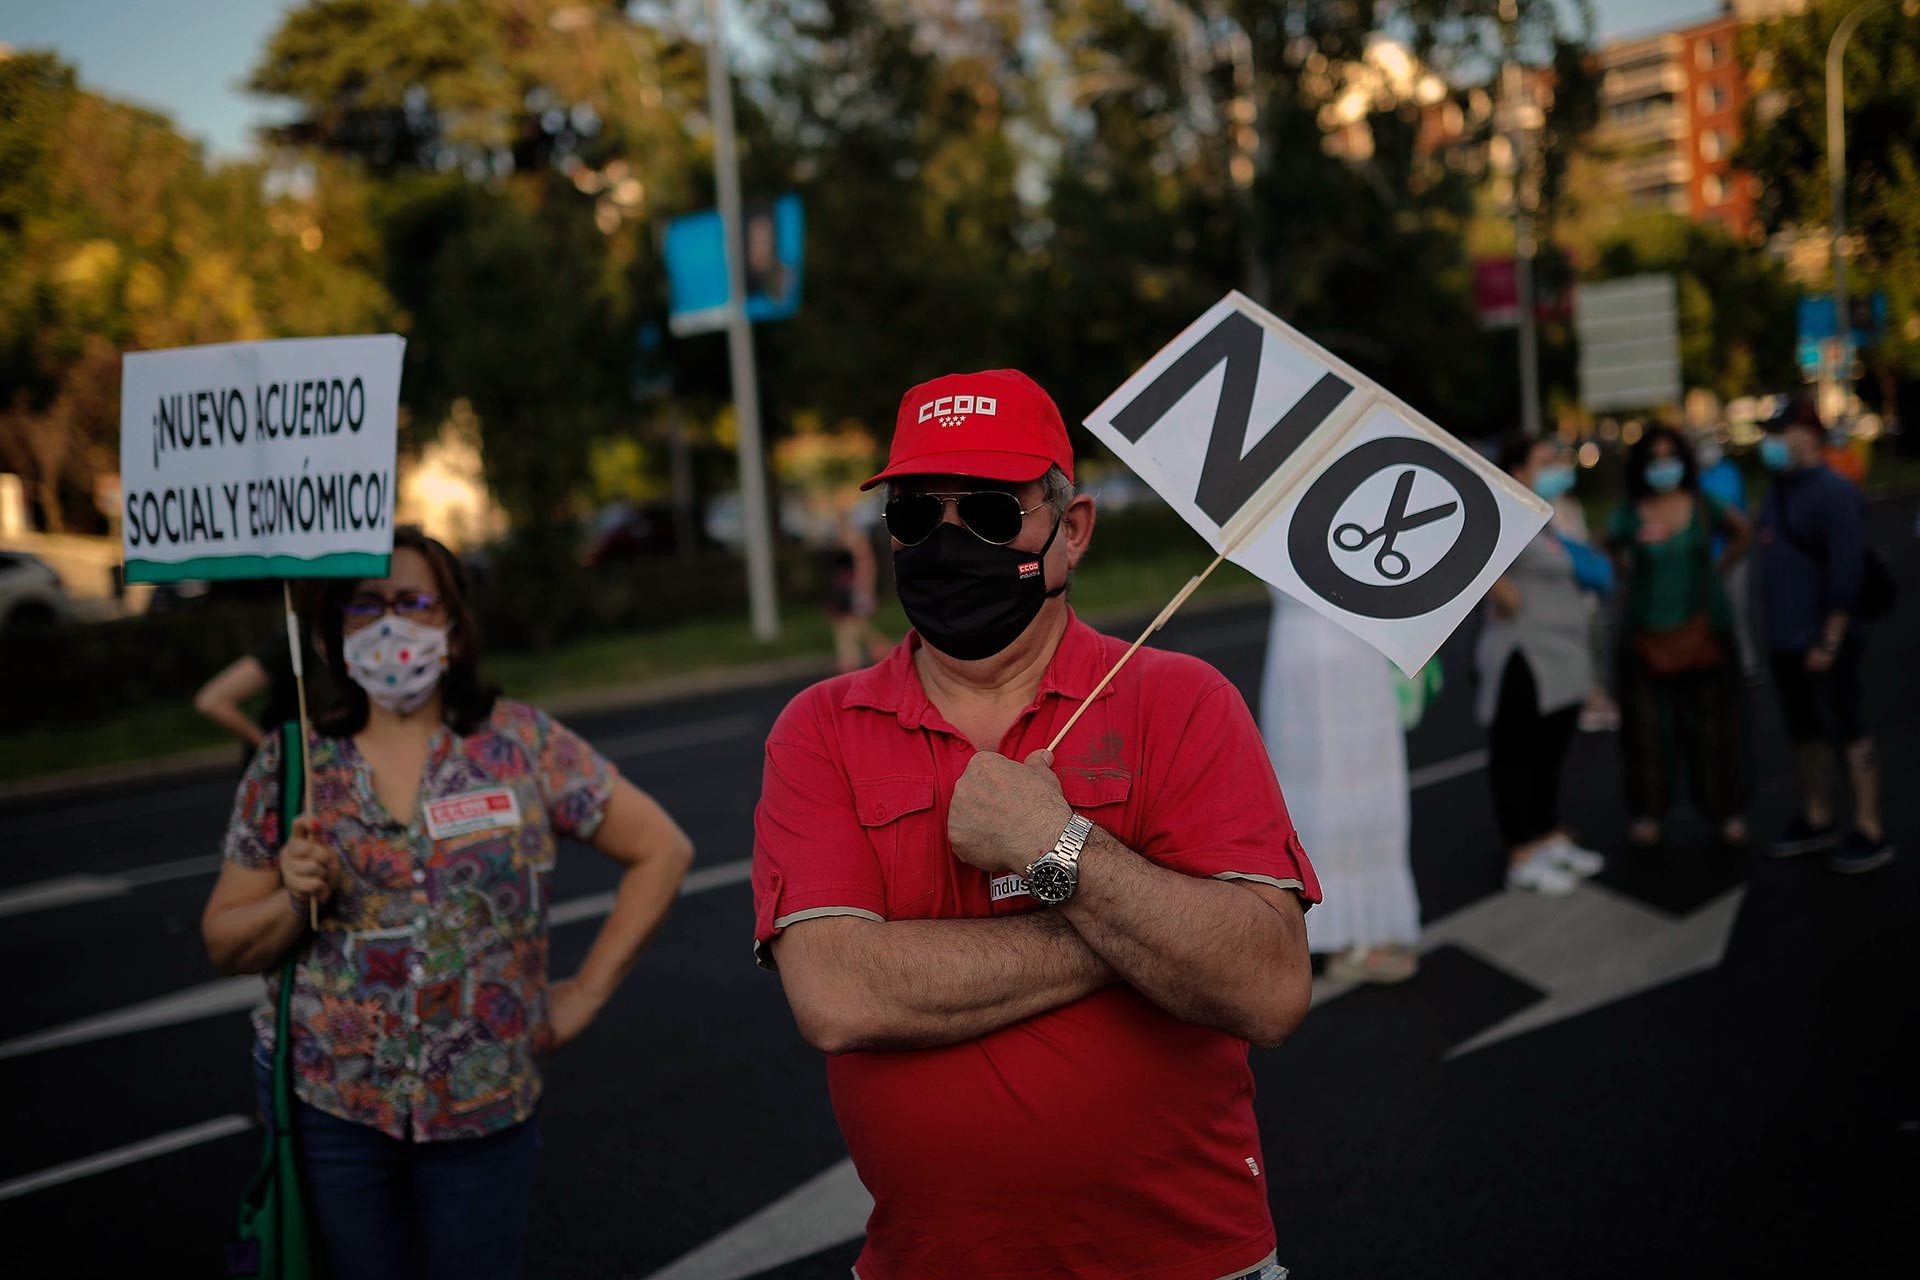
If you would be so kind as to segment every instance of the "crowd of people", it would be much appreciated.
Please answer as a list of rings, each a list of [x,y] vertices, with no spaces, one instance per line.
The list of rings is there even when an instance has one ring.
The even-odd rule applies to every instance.
[[[1800,808],[1764,848],[1775,858],[1821,853],[1836,873],[1873,871],[1895,855],[1881,821],[1877,763],[1865,717],[1862,663],[1868,623],[1887,607],[1890,579],[1866,546],[1865,500],[1851,467],[1836,471],[1826,429],[1811,400],[1795,399],[1768,424],[1757,454],[1772,480],[1757,511],[1749,510],[1744,475],[1711,432],[1691,441],[1667,425],[1646,428],[1625,457],[1625,494],[1596,534],[1575,492],[1578,473],[1560,442],[1516,435],[1496,455],[1502,470],[1553,506],[1553,517],[1490,589],[1472,661],[1476,719],[1487,729],[1487,772],[1508,889],[1564,897],[1607,865],[1560,820],[1566,761],[1577,732],[1618,730],[1627,849],[1645,855],[1666,847],[1677,782],[1728,853],[1747,849],[1753,764],[1747,686],[1771,682],[1795,756]],[[1388,664],[1316,613],[1276,591],[1260,707],[1269,752],[1328,897],[1307,919],[1310,942],[1335,980],[1396,984],[1417,972],[1420,908],[1409,855],[1406,753]],[[1844,772],[1853,808],[1844,825],[1833,780]],[[1763,609],[1752,617],[1754,561]]]
[[[1393,983],[1415,975],[1421,919],[1411,860],[1405,730],[1435,682],[1405,683],[1380,656],[1308,608],[1276,592],[1258,723],[1232,683],[1199,659],[1147,648],[1103,682],[1128,646],[1079,620],[1065,596],[1097,526],[1057,406],[1025,375],[1007,370],[943,377],[907,391],[882,472],[893,578],[913,631],[889,648],[872,631],[874,566],[846,527],[831,578],[841,674],[796,696],[767,736],[753,852],[754,954],[780,981],[801,1036],[827,1055],[831,1102],[873,1208],[856,1274],[868,1280],[944,1275],[1276,1280],[1285,1275],[1272,1222],[1247,1049],[1285,1042],[1307,1012],[1317,951],[1338,980]],[[272,1130],[297,1137],[297,1170],[319,1253],[337,1276],[518,1276],[538,1153],[544,1058],[587,1030],[659,928],[694,852],[668,811],[552,717],[488,687],[460,563],[431,536],[402,528],[385,578],[331,583],[310,599],[303,621],[329,676],[310,735],[279,730],[293,714],[270,656],[244,659],[209,683],[199,704],[250,748],[202,929],[222,971],[269,975],[254,1021],[256,1090]],[[1499,464],[1557,512],[1489,593],[1472,669],[1501,853],[1487,862],[1512,891],[1565,896],[1606,865],[1561,819],[1562,772],[1583,714],[1618,700],[1629,845],[1663,841],[1676,772],[1723,845],[1746,845],[1750,781],[1743,648],[1728,578],[1757,545],[1767,664],[1797,756],[1802,806],[1770,853],[1825,853],[1835,871],[1867,871],[1890,858],[1860,683],[1864,628],[1885,588],[1866,547],[1860,492],[1822,464],[1820,422],[1803,407],[1772,424],[1761,454],[1775,478],[1754,525],[1711,462],[1670,429],[1649,430],[1628,457],[1627,495],[1596,540],[1574,493],[1577,473],[1556,443],[1516,439]],[[586,842],[623,868],[612,910],[575,975],[548,973],[547,879],[562,837]],[[277,690],[264,723],[243,714],[247,696]],[[929,420],[931,401],[998,406]],[[1848,820],[1833,789],[1836,754],[1852,787]],[[1038,1144],[977,1120],[1015,1114]]]

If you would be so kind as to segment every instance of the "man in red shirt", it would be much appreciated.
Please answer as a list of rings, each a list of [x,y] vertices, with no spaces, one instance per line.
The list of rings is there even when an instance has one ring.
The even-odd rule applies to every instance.
[[[992,1280],[1068,1276],[1121,1280],[1207,1280],[1284,1275],[1277,1265],[1247,1044],[1278,1045],[1300,1024],[1312,991],[1302,914],[1320,890],[1288,816],[1259,733],[1239,693],[1212,667],[1189,657],[1143,648],[1086,711],[1053,758],[1044,748],[1127,647],[1081,624],[1061,597],[1095,530],[1094,502],[1072,489],[1073,457],[1057,407],[1025,374],[996,371],[936,378],[904,396],[884,481],[899,593],[915,630],[878,666],[816,684],[788,705],[768,739],[755,846],[756,955],[777,967],[802,1036],[827,1054],[831,1098],[855,1167],[874,1200],[859,1280]]]

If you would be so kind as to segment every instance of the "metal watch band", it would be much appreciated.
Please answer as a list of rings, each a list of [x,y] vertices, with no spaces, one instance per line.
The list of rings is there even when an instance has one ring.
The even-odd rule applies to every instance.
[[[1077,862],[1091,833],[1092,823],[1084,815],[1075,814],[1068,822],[1051,852],[1067,859],[1077,867]]]
[[[1060,906],[1071,898],[1077,889],[1078,862],[1092,829],[1092,822],[1077,813],[1069,820],[1052,849],[1027,866],[1024,878],[1034,899],[1044,906]]]

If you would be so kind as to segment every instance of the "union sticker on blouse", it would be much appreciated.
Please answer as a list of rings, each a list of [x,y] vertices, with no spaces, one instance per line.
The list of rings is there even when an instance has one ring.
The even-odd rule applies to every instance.
[[[496,828],[517,827],[522,819],[516,795],[508,787],[474,791],[430,802],[425,807],[426,822],[431,838],[440,840]]]

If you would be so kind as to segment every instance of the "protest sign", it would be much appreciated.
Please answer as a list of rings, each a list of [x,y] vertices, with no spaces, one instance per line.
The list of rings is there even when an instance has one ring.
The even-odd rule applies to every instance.
[[[268,577],[383,576],[392,548],[398,399],[404,339],[392,335],[225,344],[128,354],[124,357],[121,416],[121,514],[127,582]]]
[[[1419,670],[1550,517],[1550,506],[1377,384],[1236,292],[1222,300],[1160,352],[1087,418],[1086,425],[1181,514],[1218,553],[1305,603],[1381,651],[1410,675]],[[1185,600],[1198,578],[1168,609]]]

